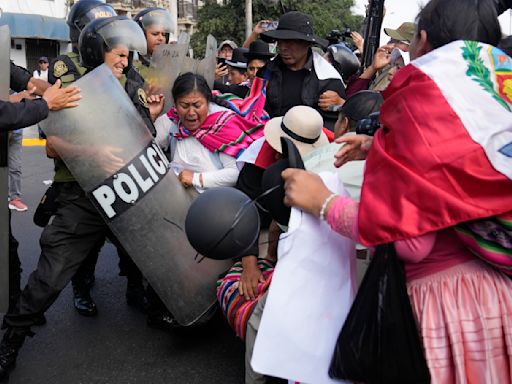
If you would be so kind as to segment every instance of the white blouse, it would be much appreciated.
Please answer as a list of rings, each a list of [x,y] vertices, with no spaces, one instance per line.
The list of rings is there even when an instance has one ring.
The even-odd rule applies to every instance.
[[[223,153],[212,153],[207,149],[194,137],[190,137],[176,141],[171,166],[177,175],[185,169],[195,172],[193,183],[196,188],[201,189],[205,189],[214,187],[231,186],[235,185],[240,171],[238,170],[235,158]],[[171,133],[177,131],[176,124],[175,126],[165,114],[156,120],[155,125],[157,131],[157,135],[155,139],[158,145],[165,150],[169,147]],[[210,102],[209,113],[217,112],[217,111],[226,109]],[[202,185],[199,183],[199,174],[202,174]]]

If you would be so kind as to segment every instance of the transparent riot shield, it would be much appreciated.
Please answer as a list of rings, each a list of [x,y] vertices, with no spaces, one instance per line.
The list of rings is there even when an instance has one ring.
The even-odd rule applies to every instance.
[[[7,312],[9,301],[9,221],[8,198],[8,132],[0,132],[0,312],[4,313]],[[0,26],[0,100],[4,101],[8,101],[10,82],[10,33],[8,25]]]
[[[181,324],[188,325],[198,320],[216,301],[216,279],[230,267],[231,262],[221,262],[205,259],[201,261],[187,241],[184,226],[187,211],[196,194],[190,189],[183,188],[172,171],[168,171],[168,161],[157,145],[120,84],[106,66],[102,65],[76,82],[83,97],[78,107],[51,113],[41,126],[46,135],[54,138],[55,148],[119,241],[129,254],[172,313]]]
[[[205,53],[205,58],[200,61],[197,69],[197,73],[203,76],[206,80],[211,89],[213,87],[215,76],[215,70],[217,61],[216,57],[217,49],[217,41],[212,35],[208,35]]]
[[[183,31],[182,31],[179,36],[177,42],[177,44],[185,45],[189,46],[190,42],[190,36],[187,32]]]
[[[216,58],[216,45],[217,43],[215,39],[212,35],[208,35],[206,48],[205,53],[205,58],[201,60],[194,59],[189,57],[185,57],[182,62],[181,73],[191,72],[204,76],[210,88],[213,88],[215,78]]]
[[[188,43],[184,44],[178,44],[172,44],[160,45],[156,47],[151,60],[151,65],[149,73],[145,80],[151,89],[150,93],[160,93],[165,95],[165,101],[164,112],[168,111],[170,107],[174,105],[171,92],[175,80],[181,72],[183,61],[186,57],[189,47]]]

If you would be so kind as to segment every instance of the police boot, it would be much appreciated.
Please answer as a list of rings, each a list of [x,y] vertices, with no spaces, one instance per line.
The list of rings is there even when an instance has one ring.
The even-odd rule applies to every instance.
[[[74,298],[74,306],[78,313],[84,316],[92,317],[97,315],[97,309],[96,305],[91,296],[89,287],[73,286]]]
[[[143,313],[146,313],[148,306],[148,301],[146,296],[146,292],[143,285],[141,280],[134,281],[128,280],[126,292],[126,301],[128,305],[133,307],[137,309]]]
[[[15,368],[17,356],[20,349],[23,344],[26,337],[28,336],[32,337],[33,333],[26,329],[8,328],[0,344],[0,381],[7,379],[11,371]]]

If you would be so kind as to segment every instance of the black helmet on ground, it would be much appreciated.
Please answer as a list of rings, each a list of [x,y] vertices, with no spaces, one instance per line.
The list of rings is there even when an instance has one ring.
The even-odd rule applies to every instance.
[[[74,4],[71,8],[67,18],[67,23],[70,29],[70,38],[72,43],[78,43],[80,33],[87,24],[92,21],[101,18],[106,18],[118,15],[111,5],[98,0],[80,0]]]
[[[82,65],[87,68],[92,69],[97,67],[103,63],[105,53],[117,47],[126,47],[129,51],[129,65],[125,69],[125,73],[131,66],[134,50],[144,55],[147,49],[146,40],[144,34],[134,21],[124,16],[116,16],[108,18],[98,19],[91,22],[84,28],[80,35],[79,42],[79,50]]]
[[[209,189],[196,198],[190,207],[185,222],[185,231],[188,239],[193,248],[200,254],[208,258],[219,260],[223,260],[241,257],[246,255],[257,240],[260,228],[260,221],[258,212],[256,207],[249,197],[237,189],[228,187],[221,187]]]
[[[146,32],[147,28],[154,26],[158,27],[166,33],[167,41],[169,43],[169,38],[171,34],[174,34],[174,21],[172,16],[170,12],[163,8],[155,7],[151,7],[143,10],[133,17],[133,20]]]
[[[333,60],[332,64],[335,68],[341,75],[344,80],[348,79],[357,72],[360,66],[361,65],[357,56],[353,53],[351,49],[347,47],[344,43],[338,43],[329,46],[327,50],[331,56]]]

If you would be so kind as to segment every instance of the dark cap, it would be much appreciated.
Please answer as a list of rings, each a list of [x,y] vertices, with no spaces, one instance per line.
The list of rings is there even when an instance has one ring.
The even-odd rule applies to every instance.
[[[262,41],[271,42],[278,40],[300,40],[318,44],[323,47],[328,47],[328,41],[315,35],[313,29],[313,22],[310,16],[298,11],[291,11],[281,16],[279,20],[277,29],[264,32],[261,35]]]
[[[367,118],[371,113],[379,111],[384,101],[384,100],[380,92],[366,90],[358,92],[348,98],[343,105],[338,111],[343,113],[344,115],[352,120],[357,121]]]
[[[39,58],[38,62],[40,62],[49,63],[48,58],[45,56],[43,56]]]

